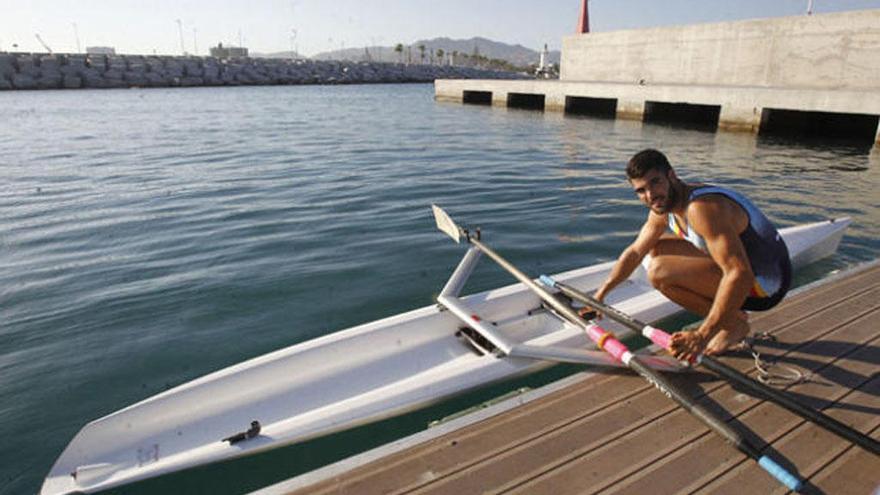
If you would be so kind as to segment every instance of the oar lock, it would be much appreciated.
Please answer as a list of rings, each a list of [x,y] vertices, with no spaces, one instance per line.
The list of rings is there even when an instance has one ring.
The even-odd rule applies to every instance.
[[[229,442],[230,445],[236,444],[236,443],[253,438],[259,435],[261,428],[260,422],[256,420],[252,421],[249,429],[245,431],[239,432],[223,439],[222,442]]]
[[[475,235],[471,238],[470,230],[463,227],[459,227],[460,232],[469,242],[473,239],[477,240],[481,240],[481,230],[478,226],[475,230]]]

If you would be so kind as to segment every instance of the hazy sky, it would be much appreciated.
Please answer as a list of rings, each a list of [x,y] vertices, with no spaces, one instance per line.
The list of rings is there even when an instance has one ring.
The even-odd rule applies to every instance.
[[[574,31],[580,4],[579,0],[256,0],[0,0],[0,51],[44,51],[34,35],[38,34],[56,52],[77,52],[77,31],[83,51],[86,46],[114,46],[118,53],[181,54],[181,30],[185,51],[207,54],[208,47],[220,42],[238,45],[239,39],[254,52],[272,52],[289,50],[294,46],[303,54],[310,55],[330,49],[371,45],[391,45],[442,36],[461,38],[480,36],[508,43],[516,43],[538,50],[546,42],[552,49],[560,47],[562,37]],[[809,0],[590,0],[591,31],[598,31],[805,14]],[[813,0],[813,13],[880,8],[880,0]]]

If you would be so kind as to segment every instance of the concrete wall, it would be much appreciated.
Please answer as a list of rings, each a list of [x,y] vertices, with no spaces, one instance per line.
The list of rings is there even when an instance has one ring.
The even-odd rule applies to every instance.
[[[644,85],[615,82],[545,81],[438,80],[435,83],[435,99],[445,101],[462,101],[465,91],[476,91],[491,94],[491,104],[498,106],[508,106],[510,94],[544,95],[544,110],[565,111],[566,97],[582,97],[615,100],[617,118],[641,120],[645,111],[646,102],[687,103],[695,105],[720,106],[718,127],[726,130],[747,131],[759,131],[764,108],[789,109],[811,112],[825,112],[880,115],[880,94],[876,91],[854,90],[792,89],[749,87],[690,85]],[[875,139],[880,141],[880,133]]]
[[[463,67],[382,63],[272,59],[220,59],[209,57],[184,57],[162,56],[0,53],[0,90],[27,89],[56,89],[240,85],[316,84],[376,83],[387,82],[428,82],[443,78],[516,78],[517,74]]]
[[[647,29],[571,35],[563,39],[560,80],[572,81],[617,82],[670,85],[681,84],[693,85],[752,86],[767,88],[788,88],[870,90],[880,89],[880,9],[863,11]]]

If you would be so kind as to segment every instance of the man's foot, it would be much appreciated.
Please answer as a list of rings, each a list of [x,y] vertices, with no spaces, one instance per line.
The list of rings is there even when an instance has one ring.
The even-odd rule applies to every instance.
[[[750,327],[746,316],[737,318],[726,328],[722,329],[711,339],[704,352],[707,355],[715,355],[720,354],[734,347],[750,333]]]

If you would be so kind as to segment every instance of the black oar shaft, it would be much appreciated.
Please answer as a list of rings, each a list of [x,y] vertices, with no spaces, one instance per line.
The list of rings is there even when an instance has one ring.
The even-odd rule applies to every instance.
[[[761,395],[794,413],[828,430],[876,455],[880,455],[880,442],[829,416],[822,412],[801,404],[784,393],[757,381],[711,356],[703,355],[700,361],[702,365],[729,380],[753,392]],[[587,305],[637,332],[640,332],[648,325],[568,285],[554,281],[554,285],[562,293],[572,299]]]
[[[699,419],[710,428],[730,442],[743,453],[757,461],[760,466],[791,490],[798,491],[802,485],[802,481],[768,456],[762,454],[728,424],[694,401],[685,393],[663,377],[640,362],[636,356],[623,361],[630,367],[661,391]],[[574,324],[586,329],[591,325],[570,306],[562,302],[558,298],[483,243],[478,239],[469,237],[469,241],[513,275],[518,280],[531,289],[543,300]]]
[[[765,385],[750,378],[746,375],[716,359],[710,356],[703,356],[701,364],[725,378],[747,389],[760,394],[790,411],[863,448],[876,455],[880,455],[880,442],[829,416],[820,411],[806,406],[798,402],[787,395],[771,387]]]

